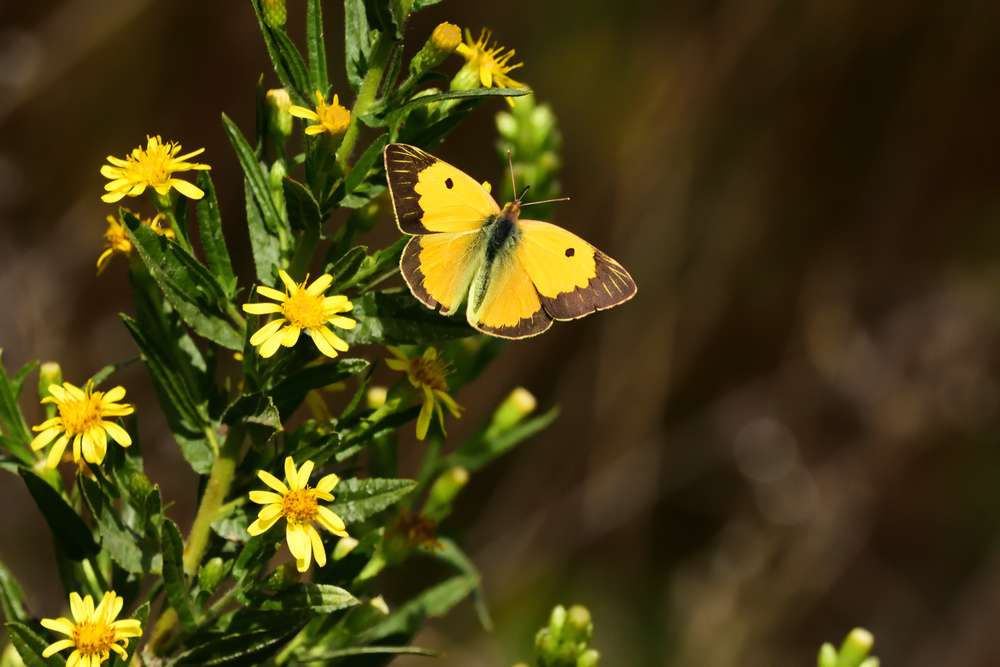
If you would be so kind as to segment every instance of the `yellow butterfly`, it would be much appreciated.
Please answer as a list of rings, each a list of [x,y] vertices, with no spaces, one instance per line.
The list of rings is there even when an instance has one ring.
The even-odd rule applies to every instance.
[[[521,204],[520,198],[501,209],[486,189],[469,175],[415,147],[402,144],[388,144],[384,153],[387,178],[398,226],[402,232],[413,236],[402,253],[401,271],[414,296],[430,308],[441,306],[442,315],[452,315],[465,300],[468,323],[479,331],[502,338],[520,339],[546,332],[554,320],[572,320],[622,303],[636,294],[635,282],[620,264],[575,235],[559,227],[540,221],[518,220]]]

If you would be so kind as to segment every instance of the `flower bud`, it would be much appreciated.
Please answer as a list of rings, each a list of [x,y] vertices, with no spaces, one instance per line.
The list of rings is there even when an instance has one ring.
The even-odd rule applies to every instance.
[[[451,506],[454,499],[469,480],[469,472],[463,467],[453,467],[440,475],[433,485],[423,512],[432,519],[439,522],[451,513]]]
[[[818,667],[837,667],[838,654],[833,645],[829,643],[824,643],[821,647],[818,657],[817,662]]]
[[[292,132],[293,126],[293,119],[289,111],[291,104],[289,95],[284,88],[267,90],[266,97],[268,130],[275,144],[282,147]]]
[[[342,537],[335,546],[333,551],[332,558],[335,562],[341,560],[349,554],[360,543],[356,539],[349,537]]]
[[[279,29],[285,25],[287,18],[286,4],[285,0],[262,0],[262,11],[264,18],[266,24],[272,28]]]
[[[38,388],[40,400],[52,395],[48,390],[50,385],[54,384],[61,385],[63,381],[61,366],[56,362],[45,362],[40,367]]]
[[[593,626],[589,610],[581,605],[573,605],[567,613],[566,618],[561,637],[562,641],[576,644],[588,642],[592,636]]]
[[[385,404],[388,392],[387,388],[383,386],[371,386],[366,393],[366,404],[369,409],[377,409],[381,407]]]
[[[567,615],[566,609],[561,605],[557,605],[550,614],[549,629],[553,636],[558,640],[561,638],[563,628],[565,624]]]
[[[577,658],[576,667],[597,667],[600,657],[599,652],[594,649],[587,649]]]
[[[855,628],[848,635],[841,647],[839,661],[838,665],[842,665],[846,667],[855,667],[859,666],[871,650],[874,644],[874,636],[868,631],[861,628]]]
[[[347,617],[345,624],[345,628],[350,634],[350,636],[355,636],[376,625],[389,614],[389,609],[382,597],[380,596],[370,600],[366,603],[357,606],[352,609]]]
[[[513,390],[501,404],[495,412],[486,434],[487,438],[495,437],[500,434],[505,432],[514,427],[535,410],[537,402],[534,396],[527,390],[522,387],[518,387]]]
[[[217,588],[228,571],[229,568],[221,557],[214,557],[199,569],[198,584],[202,592],[210,596]]]
[[[419,77],[442,63],[450,54],[454,52],[462,40],[460,29],[454,25],[446,22],[437,26],[426,43],[410,62],[409,69],[411,77]]]

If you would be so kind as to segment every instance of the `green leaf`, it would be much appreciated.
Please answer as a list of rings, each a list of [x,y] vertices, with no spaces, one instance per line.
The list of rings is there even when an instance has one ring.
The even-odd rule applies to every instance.
[[[114,560],[125,570],[136,574],[151,573],[160,573],[162,569],[162,557],[158,549],[125,525],[110,502],[105,496],[97,482],[84,477],[81,469],[77,475],[77,482],[85,503],[101,534],[103,546]]]
[[[179,530],[173,520],[167,519],[163,523],[162,540],[162,573],[165,591],[171,606],[176,612],[181,626],[188,632],[194,631],[197,627],[197,612],[188,593],[188,586],[183,564],[184,543]]]
[[[388,139],[388,134],[384,133],[375,139],[353,166],[351,171],[346,177],[344,183],[344,191],[345,195],[349,195],[364,181],[372,167],[378,163]]]
[[[46,520],[55,538],[71,560],[78,561],[98,553],[99,547],[92,537],[91,532],[83,520],[57,491],[39,476],[26,468],[21,467],[19,472],[36,504]]]
[[[358,322],[354,329],[344,331],[341,337],[349,344],[417,345],[431,343],[441,340],[468,337],[476,332],[469,326],[462,315],[460,319],[449,319],[428,308],[418,301],[408,292],[375,292],[352,298],[353,310],[345,314]]]
[[[278,622],[268,628],[257,631],[234,633],[204,643],[178,656],[175,665],[197,665],[201,667],[239,667],[263,664],[307,624],[309,616],[298,615],[285,622]]]
[[[42,657],[42,653],[52,642],[48,642],[33,631],[25,624],[18,622],[7,622],[7,628],[10,639],[24,663],[26,667],[64,667],[67,658],[54,655],[46,659]]]
[[[367,204],[387,189],[384,184],[366,182],[362,182],[355,190],[352,194],[343,196],[337,205],[344,208],[358,209]]]
[[[98,388],[107,378],[115,372],[139,360],[141,357],[134,357],[130,359],[106,366],[101,369],[90,378],[89,382],[93,384],[94,388]]]
[[[21,368],[10,381],[12,392],[15,396],[19,396],[23,389],[23,385],[26,378],[33,370],[39,366],[39,361],[30,361]]]
[[[262,216],[260,208],[254,198],[249,180],[245,187],[245,199],[249,234],[258,283],[271,287],[277,281],[280,262],[280,243],[277,236],[269,232]]]
[[[417,631],[425,618],[442,616],[474,590],[480,579],[475,575],[459,575],[427,590],[389,614],[382,622],[357,637],[358,643],[367,643],[398,634],[410,635]]]
[[[485,594],[481,582],[481,577],[475,565],[471,560],[459,547],[455,541],[444,537],[439,537],[438,541],[443,548],[433,550],[432,555],[439,560],[448,564],[461,573],[476,576],[479,580],[473,592],[473,601],[483,629],[490,633],[495,629],[485,601]]]
[[[283,429],[279,412],[271,398],[261,393],[241,395],[232,405],[227,409],[222,418],[223,423],[231,426],[240,422],[246,425],[253,447],[263,447],[274,435]]]
[[[459,466],[463,467],[471,472],[479,469],[526,439],[548,426],[559,415],[560,409],[556,406],[543,414],[518,424],[510,429],[492,437],[487,436],[485,427],[457,450],[444,459],[446,467]]]
[[[272,389],[270,393],[281,417],[287,419],[302,402],[308,391],[333,384],[363,371],[369,366],[369,362],[361,359],[342,359],[304,368],[284,379]]]
[[[432,5],[438,4],[442,0],[414,0],[413,4],[412,4],[410,9],[411,13],[418,11]]]
[[[340,290],[356,286],[367,286],[370,278],[390,268],[398,268],[402,252],[410,238],[404,236],[388,248],[376,252],[370,256],[363,258],[360,266],[350,278],[345,278]]]
[[[358,92],[367,73],[372,46],[370,29],[363,0],[345,0],[345,62],[348,81],[354,92]]]
[[[227,299],[224,291],[215,278],[180,247],[142,223],[128,211],[121,209],[121,215],[130,236],[144,263],[167,299],[184,321],[200,335],[229,349],[238,350],[242,348],[242,338],[240,333],[224,316],[219,304]]]
[[[360,522],[392,505],[416,488],[416,481],[405,479],[364,479],[352,478],[340,481],[333,492],[337,501],[327,507],[349,525]]]
[[[290,224],[295,229],[320,229],[322,225],[322,218],[319,204],[309,190],[302,184],[286,176],[282,182]]]
[[[298,583],[274,596],[269,596],[261,594],[251,598],[254,609],[265,611],[284,611],[306,609],[312,609],[320,613],[328,613],[360,604],[358,600],[346,590],[335,586],[311,583]]]
[[[281,59],[284,67],[294,87],[303,101],[314,99],[314,90],[311,84],[309,73],[300,53],[292,41],[283,30],[271,29],[270,34],[275,50]],[[295,102],[301,106],[309,106],[309,104],[303,104]]]
[[[299,658],[299,662],[306,664],[331,660],[342,657],[358,655],[383,654],[408,654],[432,657],[444,657],[446,654],[418,647],[400,646],[368,646],[366,647],[351,647],[334,650],[317,656],[310,656]]]
[[[250,188],[263,216],[264,222],[268,229],[276,236],[284,225],[272,199],[268,175],[264,173],[255,153],[251,148],[236,125],[223,113],[222,118],[224,127],[249,183]],[[257,0],[253,3],[257,6]]]
[[[386,37],[397,38],[397,28],[393,14],[389,6],[390,4],[389,0],[364,0],[364,6],[368,24],[373,28],[382,32]]]
[[[329,85],[326,60],[324,32],[321,5],[321,0],[307,0],[307,40],[310,78],[313,90],[319,90],[324,96],[328,93]]]
[[[20,391],[14,391],[18,388],[9,380],[5,369],[0,365],[0,417],[11,439],[18,444],[26,444],[33,440],[17,401]]]
[[[0,562],[0,602],[6,619],[10,622],[28,623],[29,619],[28,615],[24,608],[25,598],[23,591],[14,576],[9,569]]]
[[[209,267],[223,289],[227,298],[232,298],[236,291],[237,280],[234,274],[222,231],[221,215],[213,184],[207,170],[198,171],[197,184],[206,194],[197,204],[198,218],[200,233]]]
[[[418,106],[453,99],[465,99],[495,97],[518,97],[532,93],[531,88],[494,88],[478,88],[467,90],[457,90],[415,97],[393,112],[402,115]]]
[[[289,55],[283,46],[278,44],[276,38],[278,34],[285,36],[281,30],[273,30],[264,21],[259,0],[251,0],[253,5],[269,55],[276,73],[283,86],[289,94],[294,105],[306,106],[306,100],[303,96],[303,84],[308,82],[308,76],[303,76],[304,72],[297,72],[293,75],[286,60]],[[297,60],[301,63],[300,55]]]
[[[232,573],[235,581],[241,582],[257,573],[276,553],[280,544],[275,535],[270,535],[266,532],[260,535],[250,536],[233,566]]]
[[[359,246],[350,249],[342,256],[335,261],[331,262],[328,261],[324,269],[324,273],[331,274],[335,281],[332,283],[330,293],[340,293],[342,286],[352,279],[357,272],[366,256],[367,247]]]

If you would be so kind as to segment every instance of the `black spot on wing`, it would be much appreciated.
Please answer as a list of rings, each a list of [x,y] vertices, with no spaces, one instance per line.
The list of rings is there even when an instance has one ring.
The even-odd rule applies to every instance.
[[[618,263],[600,251],[595,250],[595,275],[586,286],[551,298],[539,295],[545,309],[555,320],[569,320],[579,318],[599,310],[605,310],[626,301],[634,296],[637,288],[629,273]]]
[[[567,248],[565,252],[565,256],[568,257],[573,257],[575,254],[575,249],[573,248]]]
[[[450,178],[451,177],[447,178],[445,182],[446,188],[451,189],[454,187],[454,183],[452,179]]]
[[[418,205],[419,195],[414,191],[420,173],[437,162],[436,158],[414,147],[403,144],[388,144],[384,151],[387,179],[399,228],[406,234],[426,234],[431,232],[422,225],[423,209]]]

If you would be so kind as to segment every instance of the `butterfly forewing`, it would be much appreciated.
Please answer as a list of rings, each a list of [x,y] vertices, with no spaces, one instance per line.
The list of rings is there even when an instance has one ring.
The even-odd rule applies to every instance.
[[[417,235],[436,233],[472,232],[480,230],[488,219],[499,212],[499,207],[483,186],[463,172],[415,147],[403,144],[389,144],[385,150],[385,160],[388,183],[399,228],[406,234]]]

